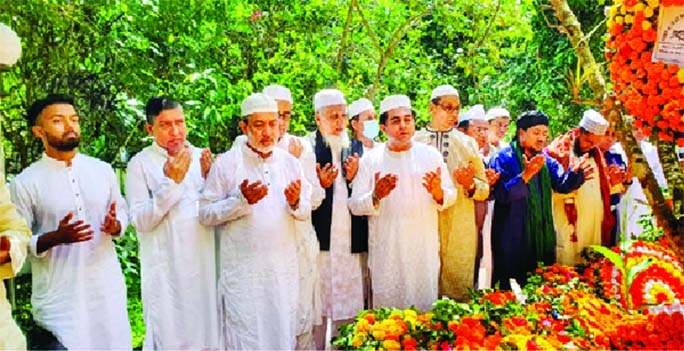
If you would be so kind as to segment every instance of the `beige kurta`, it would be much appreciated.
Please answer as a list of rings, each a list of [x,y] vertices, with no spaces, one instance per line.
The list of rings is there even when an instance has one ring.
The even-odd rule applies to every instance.
[[[0,265],[0,350],[26,350],[26,341],[24,336],[12,318],[11,311],[11,307],[6,298],[5,286],[2,280],[12,278],[20,269],[27,256],[27,248],[31,238],[31,232],[23,218],[18,214],[14,205],[10,202],[10,198],[7,186],[4,183],[0,185],[0,237],[8,237],[10,241],[10,261],[4,264]]]
[[[475,171],[475,181],[476,189],[472,197],[468,196],[468,192],[452,178],[458,194],[454,205],[439,213],[440,250],[441,266],[439,284],[439,296],[445,295],[455,299],[464,300],[468,295],[468,289],[474,287],[474,275],[478,236],[476,227],[475,216],[474,200],[486,200],[489,194],[489,187],[477,144],[474,139],[457,130],[453,129],[447,132],[438,132],[427,128],[416,132],[414,140],[418,142],[424,142],[438,149],[443,158],[452,177],[454,169],[461,167],[467,167],[471,161]]]
[[[601,225],[603,217],[603,203],[600,186],[600,179],[598,175],[598,168],[593,157],[589,157],[587,161],[595,171],[592,179],[586,180],[580,188],[568,194],[553,193],[552,198],[554,224],[557,237],[557,246],[556,253],[558,263],[566,265],[574,265],[582,262],[581,253],[584,248],[591,245],[601,245]],[[574,202],[577,210],[577,220],[576,226],[570,225],[565,209],[565,202]],[[578,157],[572,153],[570,163]],[[576,242],[573,238],[574,229],[576,229]]]

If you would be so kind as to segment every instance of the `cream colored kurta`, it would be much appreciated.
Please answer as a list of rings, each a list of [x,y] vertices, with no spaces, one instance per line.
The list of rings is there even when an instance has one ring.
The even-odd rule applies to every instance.
[[[587,161],[594,170],[594,175],[591,180],[586,180],[580,188],[568,194],[553,193],[552,198],[553,214],[557,245],[556,254],[557,263],[567,265],[573,265],[584,262],[580,254],[584,248],[593,245],[601,245],[601,225],[603,217],[603,203],[597,166],[593,157],[588,157]],[[570,225],[566,214],[565,207],[565,202],[574,202],[577,210],[577,220],[576,226]],[[570,165],[578,158],[575,154],[571,153]],[[573,242],[573,232],[575,228],[577,240]]]
[[[112,235],[99,231],[112,202],[116,202],[117,218],[125,230],[128,224],[128,212],[115,174],[110,165],[95,158],[78,153],[73,159],[70,166],[45,154],[16,177],[11,184],[11,194],[18,211],[32,228],[33,235],[30,242],[32,277],[32,294],[31,299],[34,319],[38,325],[53,333],[60,343],[69,349],[103,350],[108,349],[131,349],[131,335],[126,302],[126,288]],[[56,246],[37,254],[37,241],[42,234],[56,230],[60,222],[71,211],[75,220],[82,220],[90,225],[94,232],[92,240]]]
[[[0,350],[26,350],[26,341],[24,336],[19,328],[12,318],[11,307],[6,298],[5,285],[3,280],[13,278],[22,266],[27,256],[27,250],[31,237],[31,232],[23,218],[17,213],[16,209],[10,200],[10,195],[7,187],[4,183],[0,185],[0,237],[7,237],[10,242],[10,261],[0,265]]]
[[[200,205],[200,221],[206,225],[217,225],[220,236],[220,266],[218,292],[221,326],[225,349],[250,349],[267,350],[294,349],[296,338],[296,320],[299,289],[299,282],[295,218],[305,220],[311,211],[311,187],[306,181],[298,161],[288,153],[278,148],[273,149],[272,155],[264,160],[243,143],[218,156],[206,181]],[[268,187],[267,195],[251,206],[240,192],[240,185],[245,178],[251,183],[259,180]],[[287,203],[284,192],[289,183],[298,179],[303,181],[298,208],[293,210]]]
[[[447,208],[458,198],[441,156],[434,149],[423,144],[414,142],[409,150],[402,152],[394,152],[385,147],[371,151],[361,159],[358,173],[355,179],[349,206],[354,215],[368,215],[369,227],[369,264],[372,280],[373,308],[386,307],[407,308],[414,305],[422,311],[429,310],[438,296],[438,278],[440,267],[439,252],[438,211]],[[387,197],[381,199],[377,207],[373,205],[372,195],[375,187],[375,172],[380,172],[381,176],[390,173],[398,176],[396,186]],[[442,206],[436,203],[423,185],[423,178],[425,173],[434,171],[441,167],[442,187],[444,193]]]
[[[417,132],[414,138],[417,142],[426,143],[436,148],[442,156],[448,168],[448,174],[453,175],[454,168],[467,167],[471,161],[475,171],[475,191],[472,197],[468,197],[468,192],[452,178],[458,194],[455,204],[446,210],[439,213],[440,252],[441,259],[440,286],[440,295],[445,295],[454,299],[463,300],[468,298],[468,289],[474,287],[474,274],[477,251],[478,234],[476,226],[474,200],[486,200],[489,194],[489,187],[477,144],[474,139],[455,129],[445,132],[439,132],[426,128]]]
[[[202,150],[190,145],[192,152],[192,162],[182,182],[178,184],[164,174],[163,167],[169,156],[166,150],[154,143],[144,149],[130,160],[126,174],[126,187],[132,224],[138,232],[140,249],[142,297],[146,331],[144,349],[220,349],[216,291],[216,273],[214,227],[201,225],[198,217],[199,197],[204,184],[200,162]]]

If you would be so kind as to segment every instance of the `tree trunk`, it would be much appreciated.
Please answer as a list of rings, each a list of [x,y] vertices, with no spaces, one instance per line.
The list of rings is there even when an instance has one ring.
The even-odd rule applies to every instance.
[[[574,13],[570,8],[566,0],[549,0],[556,17],[561,22],[560,31],[567,35],[577,55],[582,68],[587,76],[587,80],[597,100],[601,102],[601,112],[610,122],[615,124],[617,138],[623,146],[632,166],[633,173],[639,180],[657,221],[662,228],[680,259],[684,258],[684,234],[681,227],[678,223],[673,211],[665,202],[664,197],[646,160],[639,146],[631,133],[631,126],[626,125],[622,116],[622,109],[614,94],[606,94],[606,85],[600,66],[596,63],[580,24]],[[670,143],[669,149],[664,147],[661,153],[661,160],[665,174],[671,174],[677,165],[674,156],[673,147]],[[669,185],[682,185],[681,173],[678,181]],[[664,158],[665,154],[672,157]]]

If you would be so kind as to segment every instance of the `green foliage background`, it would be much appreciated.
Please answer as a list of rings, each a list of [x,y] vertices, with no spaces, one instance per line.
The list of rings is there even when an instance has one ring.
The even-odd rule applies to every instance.
[[[12,27],[22,38],[24,53],[17,65],[0,72],[0,113],[7,175],[16,174],[39,157],[42,148],[31,135],[23,117],[26,107],[39,96],[56,91],[75,95],[82,120],[82,151],[124,168],[126,160],[151,142],[144,132],[143,105],[151,96],[166,95],[184,102],[191,142],[198,146],[210,146],[215,153],[226,151],[238,133],[237,125],[240,101],[252,92],[277,82],[293,90],[295,115],[290,131],[298,135],[314,129],[311,97],[321,88],[336,87],[346,93],[348,102],[365,95],[377,103],[388,94],[404,93],[411,97],[419,114],[419,125],[426,124],[429,93],[437,85],[449,83],[460,89],[463,106],[481,103],[487,107],[506,106],[514,116],[535,106],[553,116],[552,133],[557,134],[575,124],[585,107],[573,102],[572,85],[576,86],[580,100],[592,94],[578,79],[577,59],[566,37],[548,25],[556,23],[544,0],[441,0],[427,1],[365,0],[253,1],[221,0],[65,1],[45,0],[6,0],[0,3],[0,21]],[[141,316],[137,240],[131,229],[117,247],[129,286],[129,303],[136,347],[141,345],[144,329]],[[604,25],[603,0],[573,0],[569,2],[584,25],[585,33],[596,29],[589,42],[596,57],[602,59]],[[16,317],[28,333],[31,329],[29,298],[30,282],[23,277],[17,293],[21,305]]]

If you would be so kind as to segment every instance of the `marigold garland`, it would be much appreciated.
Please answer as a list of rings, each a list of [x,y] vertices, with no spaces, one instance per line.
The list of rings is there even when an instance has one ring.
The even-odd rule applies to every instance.
[[[616,0],[609,10],[607,47],[606,56],[613,88],[628,113],[635,117],[635,126],[642,129],[645,135],[650,136],[652,132],[656,133],[659,139],[668,142],[676,141],[678,145],[684,146],[684,69],[675,64],[664,64],[660,62],[652,62],[652,55],[657,37],[657,26],[660,6],[684,6],[684,0]]]

